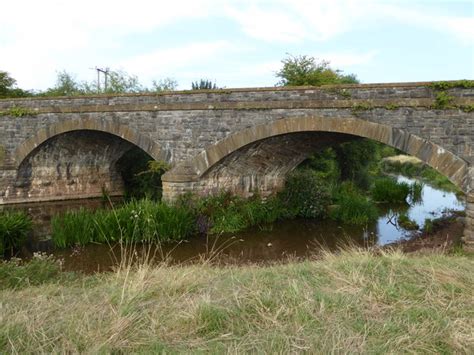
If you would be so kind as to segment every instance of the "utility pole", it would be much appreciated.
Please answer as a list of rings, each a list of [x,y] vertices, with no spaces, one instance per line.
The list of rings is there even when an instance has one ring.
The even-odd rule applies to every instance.
[[[108,67],[104,69],[96,67],[94,68],[89,68],[97,71],[97,92],[100,93],[100,73],[103,73],[104,75],[104,92],[107,91],[108,77],[110,71]]]

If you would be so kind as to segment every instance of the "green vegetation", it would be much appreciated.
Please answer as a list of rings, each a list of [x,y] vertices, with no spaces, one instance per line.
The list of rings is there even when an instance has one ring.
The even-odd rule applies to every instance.
[[[433,108],[440,109],[444,109],[451,108],[455,107],[452,105],[455,97],[448,95],[446,91],[441,91],[437,93],[436,92],[435,104],[434,102]]]
[[[134,147],[124,154],[117,162],[117,168],[121,175],[124,182],[125,194],[125,199],[135,199],[146,198],[157,201],[161,200],[162,188],[161,176],[170,168],[166,162],[154,160],[140,148]]]
[[[451,81],[443,81],[431,83],[430,86],[435,90],[442,91],[457,87],[464,88],[470,88],[474,87],[474,80],[467,80],[463,79],[465,80]]]
[[[363,111],[369,111],[373,109],[373,107],[371,103],[369,102],[361,102],[352,106],[351,110],[353,114],[356,114]]]
[[[5,111],[0,111],[0,116],[8,116],[19,117],[30,116],[34,116],[38,114],[38,112],[24,107],[14,106]]]
[[[371,201],[365,196],[351,183],[343,183],[334,195],[334,206],[330,212],[330,217],[342,223],[358,225],[367,225],[377,220],[378,212],[373,202]]]
[[[69,280],[73,280],[75,275],[72,273],[68,273],[62,272],[62,261],[53,258],[53,256],[42,253],[34,253],[33,258],[25,262],[17,258],[12,258],[7,261],[0,261],[0,290],[14,289],[17,290],[52,282],[56,283],[59,282],[63,283]],[[2,346],[0,342],[0,347]]]
[[[30,92],[20,89],[16,87],[16,80],[10,76],[11,75],[7,72],[0,70],[0,99],[5,98],[13,98],[31,96]]]
[[[462,191],[449,181],[449,179],[432,168],[425,164],[421,161],[413,158],[411,159],[404,159],[408,156],[401,155],[388,159],[384,159],[381,163],[381,171],[388,174],[401,174],[405,176],[413,178],[414,177],[419,178],[423,181],[437,188],[447,191],[462,194]]]
[[[304,55],[296,56],[289,55],[288,57],[282,60],[283,67],[278,71],[276,75],[280,80],[277,85],[286,86],[298,86],[305,85],[318,86],[330,84],[349,84],[358,83],[356,76],[354,74],[344,75],[341,70],[333,69],[329,66],[329,62],[324,60],[320,61],[313,57]]]
[[[406,203],[411,191],[411,187],[410,184],[403,182],[398,182],[393,178],[389,177],[385,177],[376,180],[372,189],[372,196],[374,200],[378,202],[391,203]]]
[[[261,227],[274,222],[282,217],[283,209],[281,202],[278,198],[274,196],[264,200],[257,196],[246,199],[224,192],[220,193],[222,194],[205,198],[200,198],[191,195],[183,197],[178,203],[183,206],[186,206],[192,210],[197,217],[196,228],[200,234],[204,234],[209,233],[213,234],[237,232],[251,226],[259,226]]]
[[[30,218],[23,212],[9,211],[0,211],[0,258],[7,256],[13,256],[16,251],[22,246],[32,228],[32,223]]]
[[[419,225],[413,220],[410,219],[406,213],[400,213],[398,217],[398,225],[402,228],[406,230],[415,230],[419,229]]]
[[[129,243],[140,242],[165,242],[182,240],[194,234],[195,230],[195,217],[192,211],[182,206],[172,206],[144,199],[139,201],[133,200],[115,209],[91,211],[83,209],[54,216],[51,223],[52,229],[52,239],[55,245],[62,248],[78,244],[83,245],[94,242],[99,243],[125,242]]]
[[[285,188],[280,195],[282,202],[286,209],[285,213],[288,217],[293,218],[297,216],[307,218],[316,218],[324,216],[326,207],[330,201],[329,191],[318,177],[317,173],[309,169],[305,169],[303,170],[297,170],[289,174],[285,184]]]
[[[218,88],[215,82],[210,81],[212,80],[205,79],[201,79],[198,81],[192,82],[192,90],[214,90],[218,89]]]
[[[9,263],[0,263],[0,298],[2,302],[2,321],[0,325],[0,353],[282,353],[305,352],[378,353],[420,352],[435,353],[472,353],[474,346],[472,331],[474,327],[473,310],[474,262],[473,256],[432,254],[426,255],[404,255],[399,252],[379,252],[375,255],[369,251],[353,250],[332,254],[327,253],[312,260],[265,266],[240,266],[214,267],[206,263],[186,266],[144,265],[122,267],[115,272],[88,276],[59,273],[57,265],[45,260],[19,270]],[[42,272],[42,277],[38,277],[38,266]]]
[[[470,104],[472,105],[461,105],[460,108],[463,112],[469,113],[474,111],[474,104]]]

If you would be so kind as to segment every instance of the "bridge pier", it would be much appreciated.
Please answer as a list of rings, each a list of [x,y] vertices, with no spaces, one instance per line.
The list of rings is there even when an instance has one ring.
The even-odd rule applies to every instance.
[[[474,251],[474,192],[472,192],[467,195],[466,202],[466,210],[465,227],[463,239],[466,248],[470,250]]]

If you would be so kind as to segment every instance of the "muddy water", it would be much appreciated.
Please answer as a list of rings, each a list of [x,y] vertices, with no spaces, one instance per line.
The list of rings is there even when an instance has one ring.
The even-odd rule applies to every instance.
[[[216,237],[195,237],[177,244],[169,244],[154,248],[143,246],[135,246],[132,254],[136,257],[143,257],[149,254],[156,260],[167,260],[172,263],[190,262],[201,259],[218,259],[222,262],[243,263],[283,260],[290,257],[305,258],[324,247],[330,250],[347,243],[364,246],[377,244],[382,245],[407,237],[410,233],[398,227],[397,220],[399,213],[403,212],[423,227],[426,218],[434,219],[441,216],[445,210],[464,210],[464,205],[453,193],[445,192],[424,184],[421,201],[416,204],[400,206],[379,206],[380,214],[377,222],[365,227],[342,225],[330,220],[297,220],[281,221],[263,229],[255,228],[235,234],[229,234]],[[65,269],[89,272],[109,270],[122,259],[123,248],[117,245],[90,245],[74,249],[54,250],[48,238],[51,215],[82,207],[94,209],[111,207],[109,203],[99,200],[73,201],[14,206],[28,212],[35,220],[35,242],[31,242],[23,252],[24,257],[31,256],[33,251],[45,251],[63,259]],[[398,176],[399,181],[413,182],[413,180]],[[116,200],[114,204],[121,203]]]

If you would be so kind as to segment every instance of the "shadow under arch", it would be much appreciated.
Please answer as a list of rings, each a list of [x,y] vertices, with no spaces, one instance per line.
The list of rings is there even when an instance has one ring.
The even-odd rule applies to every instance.
[[[277,136],[301,132],[325,132],[346,134],[371,139],[393,147],[418,158],[445,176],[465,193],[468,189],[469,177],[468,163],[464,160],[436,144],[409,133],[401,129],[352,117],[340,117],[336,118],[309,116],[305,117],[285,118],[276,121],[251,127],[230,135],[206,149],[191,159],[177,165],[162,177],[163,182],[190,182],[199,181],[208,170],[230,154],[252,143]]]
[[[33,136],[24,141],[15,151],[13,156],[17,169],[24,160],[39,146],[50,139],[61,134],[74,131],[82,131],[82,130],[103,132],[111,134],[123,139],[139,147],[151,157],[156,160],[166,160],[165,156],[159,145],[150,138],[133,130],[126,126],[115,123],[89,119],[85,120],[78,120],[62,121],[41,129]]]

